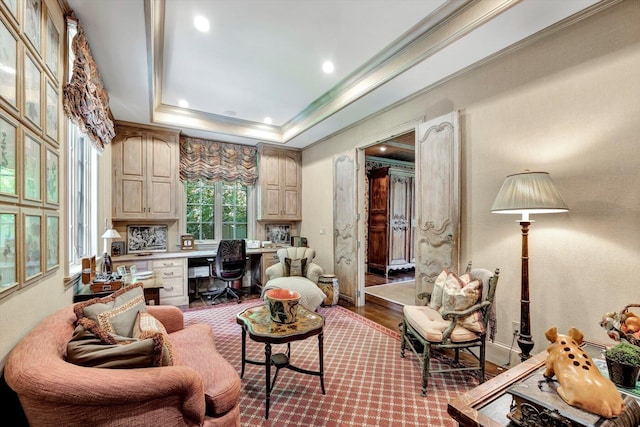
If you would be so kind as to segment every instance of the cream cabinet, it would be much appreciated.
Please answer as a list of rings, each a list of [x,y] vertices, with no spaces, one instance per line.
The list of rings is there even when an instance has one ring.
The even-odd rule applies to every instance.
[[[258,220],[281,220],[296,221],[301,220],[301,152],[297,150],[285,149],[264,145],[259,145],[258,210]]]
[[[130,259],[122,260],[117,257],[113,257],[113,270],[116,271],[119,266],[125,266],[128,272],[133,264],[137,267],[138,272],[147,271],[153,271],[153,283],[162,285],[159,291],[160,304],[179,306],[189,304],[188,291],[187,262],[187,258],[169,258],[150,260],[146,259],[134,260]]]
[[[180,306],[179,305],[189,305],[188,291],[187,287],[188,283],[187,270],[187,258],[172,258],[155,260],[150,262],[156,281],[160,280],[163,286],[160,290],[160,301],[164,304]]]
[[[179,133],[175,131],[145,127],[138,127],[118,124],[112,150],[113,180],[113,220],[140,219],[177,219],[178,213],[176,205],[179,150]]]

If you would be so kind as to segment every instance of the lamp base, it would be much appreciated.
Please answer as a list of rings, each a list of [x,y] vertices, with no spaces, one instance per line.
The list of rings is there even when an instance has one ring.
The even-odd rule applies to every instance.
[[[531,351],[534,347],[534,343],[531,335],[524,335],[520,334],[517,340],[518,345],[521,350],[520,358],[522,363],[531,357]]]

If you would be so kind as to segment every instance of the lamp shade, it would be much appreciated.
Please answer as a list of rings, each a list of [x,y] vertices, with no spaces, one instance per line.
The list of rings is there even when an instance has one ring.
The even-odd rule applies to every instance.
[[[112,238],[121,238],[121,235],[115,229],[111,228],[109,229],[107,229],[103,235],[100,237],[105,239]]]
[[[547,172],[527,172],[515,174],[507,176],[498,193],[491,209],[491,213],[510,214],[523,214],[523,216],[530,214],[553,213],[565,212],[569,210],[565,202],[559,192],[556,188],[550,176]]]

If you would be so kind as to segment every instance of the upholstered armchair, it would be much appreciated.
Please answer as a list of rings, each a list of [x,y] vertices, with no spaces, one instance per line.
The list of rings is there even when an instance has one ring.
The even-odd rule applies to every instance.
[[[262,297],[268,289],[277,288],[288,289],[300,293],[301,297],[300,304],[313,311],[323,302],[326,296],[317,285],[319,278],[324,272],[324,268],[313,262],[316,254],[316,250],[305,247],[289,247],[287,248],[282,248],[277,251],[279,262],[267,268],[265,272],[267,277],[267,282],[263,288]]]

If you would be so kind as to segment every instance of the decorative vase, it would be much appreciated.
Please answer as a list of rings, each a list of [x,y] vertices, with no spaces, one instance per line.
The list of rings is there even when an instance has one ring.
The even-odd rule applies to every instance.
[[[610,380],[616,385],[625,388],[635,388],[640,371],[640,366],[627,365],[610,359],[605,357]]]
[[[298,306],[301,295],[297,292],[284,289],[269,289],[265,294],[264,302],[269,310],[271,319],[275,322],[287,324],[295,322],[297,318]]]

